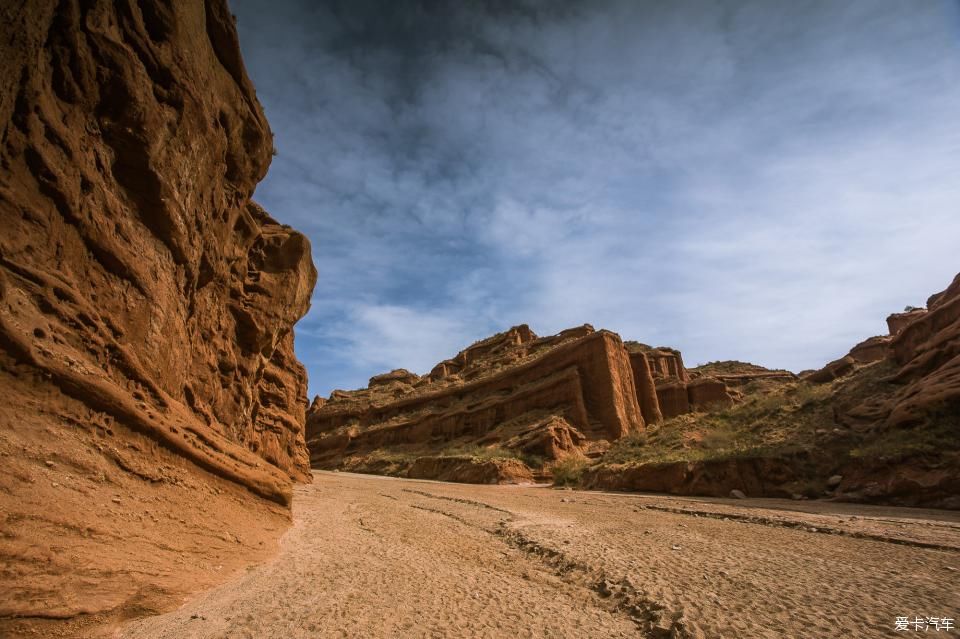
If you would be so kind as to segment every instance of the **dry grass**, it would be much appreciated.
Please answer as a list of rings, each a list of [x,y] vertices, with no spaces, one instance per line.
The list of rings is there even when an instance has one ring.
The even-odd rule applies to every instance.
[[[518,450],[497,445],[465,444],[445,447],[435,455],[442,457],[454,457],[467,456],[477,459],[484,460],[507,459],[519,460],[531,468],[539,468],[543,466],[545,460],[539,456],[528,454]]]
[[[599,463],[638,463],[711,460],[733,458],[789,455],[807,450],[816,457],[842,457],[877,458],[894,461],[923,456],[933,459],[945,452],[960,450],[960,405],[944,406],[930,414],[925,423],[909,428],[856,431],[841,426],[834,418],[835,410],[844,411],[870,398],[889,395],[892,389],[886,379],[894,369],[888,361],[862,367],[857,373],[830,384],[815,385],[800,381],[781,384],[775,387],[744,387],[745,400],[722,410],[681,415],[651,428],[645,433],[624,438],[614,443]],[[815,493],[823,487],[811,486],[806,492]]]
[[[744,387],[746,399],[732,406],[717,410],[680,415],[657,427],[652,427],[642,436],[633,435],[615,442],[601,461],[607,463],[694,461],[714,459],[784,454],[813,448],[816,430],[833,427],[830,386],[816,386],[801,381],[772,386]]]
[[[935,457],[943,453],[960,450],[960,401],[942,406],[928,415],[924,423],[909,427],[889,429],[875,434],[851,451],[850,456],[861,458],[879,458],[893,462],[917,456]]]

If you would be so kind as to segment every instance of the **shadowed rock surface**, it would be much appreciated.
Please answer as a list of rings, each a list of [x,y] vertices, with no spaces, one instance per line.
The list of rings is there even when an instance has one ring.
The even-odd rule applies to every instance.
[[[82,636],[90,636],[99,621],[170,606],[181,592],[224,578],[220,573],[266,552],[285,524],[284,510],[268,504],[288,505],[293,481],[310,479],[304,436],[306,373],[293,354],[293,325],[307,310],[316,275],[306,237],[275,221],[249,198],[271,162],[272,136],[242,63],[232,17],[224,0],[161,2],[30,1],[0,8],[3,54],[0,58],[0,357],[0,453],[6,470],[0,479],[2,590],[0,633],[19,633],[18,618],[58,619]],[[169,567],[200,547],[217,547],[224,530],[241,528],[253,547],[232,538],[223,552],[212,551],[170,576]]]
[[[892,358],[900,367],[893,381],[904,386],[892,399],[885,421],[889,426],[916,423],[931,411],[952,409],[957,416],[960,402],[960,273],[946,290],[928,298],[926,313],[915,313],[916,318],[898,331],[891,342]]]

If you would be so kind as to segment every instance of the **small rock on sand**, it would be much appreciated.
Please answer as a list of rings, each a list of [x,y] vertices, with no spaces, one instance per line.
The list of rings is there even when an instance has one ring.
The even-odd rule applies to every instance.
[[[832,488],[838,486],[842,481],[843,477],[840,475],[834,475],[829,478],[827,482],[828,486]]]
[[[737,489],[734,489],[730,491],[730,496],[731,498],[740,499],[745,499],[747,495],[743,492]]]

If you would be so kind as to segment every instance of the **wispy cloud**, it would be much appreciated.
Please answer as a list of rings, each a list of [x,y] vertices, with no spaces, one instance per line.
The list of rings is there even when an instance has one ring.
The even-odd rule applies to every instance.
[[[864,337],[883,331],[885,314],[922,301],[960,270],[955,248],[960,224],[960,22],[956,2],[731,0],[555,2],[276,2],[234,0],[245,58],[277,138],[280,153],[256,196],[276,216],[310,234],[320,275],[312,312],[297,326],[297,349],[310,371],[312,392],[362,385],[371,374],[399,365],[421,373],[474,340],[522,321],[544,334],[587,321],[632,338],[680,347],[690,363],[733,357],[796,370],[821,365]]]

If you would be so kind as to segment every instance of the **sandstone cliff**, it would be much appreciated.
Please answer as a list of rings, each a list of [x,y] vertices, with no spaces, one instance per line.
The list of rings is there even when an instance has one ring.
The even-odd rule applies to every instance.
[[[922,429],[933,418],[960,419],[960,273],[947,289],[930,297],[926,308],[890,315],[887,320],[891,335],[871,338],[854,347],[848,355],[807,376],[808,380],[821,382],[851,374],[863,365],[876,361],[885,361],[895,370],[887,379],[891,388],[890,392],[867,397],[852,407],[847,407],[838,417],[847,425],[862,430]],[[960,438],[960,428],[955,426],[955,437]]]
[[[891,335],[872,337],[854,346],[847,355],[798,378],[784,371],[770,371],[734,362],[719,362],[688,371],[687,389],[703,375],[722,381],[739,403],[716,413],[680,414],[643,438],[618,441],[598,462],[583,472],[583,484],[593,488],[661,491],[674,493],[725,496],[734,490],[753,496],[838,499],[960,509],[960,274],[946,290],[929,298],[926,309],[914,309],[888,317]],[[677,377],[664,377],[672,390],[684,385]],[[666,416],[673,405],[660,402]],[[678,401],[690,400],[689,392]]]
[[[292,481],[310,479],[304,436],[306,374],[293,353],[293,325],[307,310],[316,275],[307,238],[274,220],[249,198],[271,160],[272,136],[242,63],[233,20],[224,0],[81,2],[74,0],[32,0],[0,9],[3,54],[0,58],[0,373],[0,448],[5,459],[0,505],[8,515],[3,547],[4,579],[20,577],[0,606],[0,616],[74,617],[115,612],[141,593],[138,605],[145,610],[144,588],[174,593],[176,586],[135,576],[157,568],[145,559],[137,571],[117,540],[76,531],[139,527],[141,551],[163,566],[163,538],[195,535],[193,544],[222,531],[199,525],[201,514],[255,522],[257,511],[277,531],[276,512],[235,490],[236,486],[278,504],[289,504]],[[35,568],[36,538],[59,531],[66,548],[45,568]],[[146,520],[140,501],[161,502]],[[165,506],[175,520],[159,522]]]
[[[645,423],[637,397],[629,357],[618,335],[586,326],[565,331],[555,336],[539,338],[524,324],[479,342],[440,364],[422,378],[403,370],[373,377],[368,388],[349,392],[335,391],[326,402],[316,402],[308,415],[307,434],[313,467],[354,469],[452,478],[451,463],[434,463],[421,458],[441,456],[469,459],[467,452],[512,461],[489,465],[483,481],[529,480],[529,472],[519,471],[512,458],[523,458],[536,468],[569,455],[591,454],[610,442],[642,429]],[[473,467],[462,479],[478,480]]]
[[[685,368],[680,351],[667,347],[653,348],[635,341],[629,341],[625,344],[629,353],[637,385],[638,396],[645,399],[643,403],[647,406],[653,406],[652,395],[655,395],[658,412],[643,413],[647,421],[656,422],[694,411],[708,410],[729,405],[737,398],[728,387],[728,381],[738,385],[742,385],[761,376],[773,374],[779,376],[782,372],[768,371],[761,373],[751,371],[734,375],[719,375],[708,369],[692,372]]]

